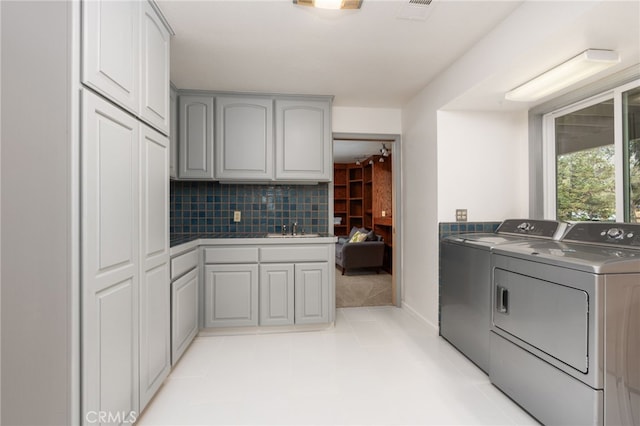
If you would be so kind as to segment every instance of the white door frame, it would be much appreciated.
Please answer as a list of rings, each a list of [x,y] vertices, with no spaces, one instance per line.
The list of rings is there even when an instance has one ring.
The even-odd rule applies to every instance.
[[[402,201],[402,179],[401,136],[398,134],[384,134],[352,133],[334,132],[332,140],[353,141],[376,141],[393,143],[392,168],[393,186],[392,199],[393,223],[392,232],[393,238],[392,267],[394,279],[396,284],[395,295],[396,306],[401,308],[402,300]],[[329,199],[329,231],[332,235],[334,230],[333,225],[334,200],[333,185],[329,185],[328,197]]]

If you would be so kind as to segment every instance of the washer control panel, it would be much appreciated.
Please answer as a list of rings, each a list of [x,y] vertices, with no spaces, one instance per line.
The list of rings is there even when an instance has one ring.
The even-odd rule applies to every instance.
[[[521,235],[550,238],[554,237],[560,226],[560,222],[553,221],[526,219],[508,219],[501,223],[495,233],[501,233]]]
[[[607,244],[640,249],[640,224],[620,223],[584,222],[580,222],[573,225],[562,239],[562,241],[570,241],[591,243],[598,244]]]

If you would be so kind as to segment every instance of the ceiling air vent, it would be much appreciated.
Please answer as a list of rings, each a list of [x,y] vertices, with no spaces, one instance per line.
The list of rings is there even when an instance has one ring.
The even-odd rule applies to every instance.
[[[425,21],[430,13],[433,7],[431,4],[433,0],[408,0],[407,2],[403,2],[399,8],[396,16],[398,19],[402,19],[418,21]]]

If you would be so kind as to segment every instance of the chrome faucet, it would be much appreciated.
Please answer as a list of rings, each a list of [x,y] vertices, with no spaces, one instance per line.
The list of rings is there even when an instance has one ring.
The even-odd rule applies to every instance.
[[[291,231],[292,235],[297,235],[297,230],[298,232],[297,226],[298,228],[298,224],[297,222],[293,222]]]

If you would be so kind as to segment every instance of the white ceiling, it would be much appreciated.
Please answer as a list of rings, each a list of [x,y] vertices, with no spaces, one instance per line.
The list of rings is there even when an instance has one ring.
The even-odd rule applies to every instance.
[[[640,68],[640,0],[604,0],[592,2],[595,6],[565,25],[551,36],[541,41],[535,49],[523,51],[516,61],[503,64],[503,68],[497,73],[491,76],[449,103],[445,109],[484,110],[526,110],[538,104],[596,81],[606,76],[631,67]],[[568,88],[535,102],[525,103],[504,100],[504,93],[565,61],[589,48],[615,50],[620,56],[622,62],[605,71]],[[549,0],[552,5],[560,0]]]
[[[400,107],[516,8],[521,1],[434,0],[430,6],[410,6],[407,0],[364,0],[360,10],[342,11],[320,10],[293,4],[291,0],[220,0],[202,1],[156,0],[177,35],[172,40],[171,63],[171,79],[178,88],[230,91],[335,95],[334,106]],[[398,15],[425,14],[427,19],[400,19]]]
[[[334,106],[400,108],[440,73],[459,58],[523,3],[519,0],[434,0],[428,7],[410,6],[407,0],[364,0],[361,11],[328,11],[294,5],[291,0],[156,0],[177,35],[172,38],[171,63],[171,80],[178,88],[227,91],[335,95]],[[505,92],[588,48],[614,49],[620,53],[623,62],[607,71],[607,75],[640,63],[640,0],[605,0],[592,2],[595,6],[539,43],[536,48],[523,51],[518,59],[503,63],[501,69],[447,104],[445,109],[482,110],[526,110],[536,104],[504,101]],[[378,153],[380,143],[340,141],[334,144],[334,161],[347,162]],[[398,17],[412,13],[425,19],[405,19]],[[582,83],[586,84],[604,76],[598,75]],[[548,0],[553,12],[556,0]]]

